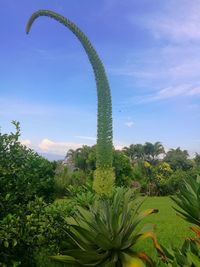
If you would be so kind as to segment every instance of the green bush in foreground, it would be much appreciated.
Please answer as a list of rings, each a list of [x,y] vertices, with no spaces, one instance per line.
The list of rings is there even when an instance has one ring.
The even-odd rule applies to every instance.
[[[54,195],[54,178],[55,164],[50,162],[37,154],[32,150],[22,145],[19,140],[20,134],[20,127],[18,122],[12,122],[16,128],[16,133],[4,134],[0,133],[0,221],[5,216],[10,213],[18,213],[18,211],[23,209],[23,205],[27,205],[28,202],[34,200],[36,196],[41,197],[48,202],[53,201]]]
[[[104,267],[113,266],[137,266],[135,265],[131,265],[134,260],[142,264],[146,263],[149,266],[154,266],[154,263],[151,258],[143,252],[137,252],[134,248],[139,241],[150,237],[153,241],[154,245],[160,254],[162,254],[162,250],[158,244],[151,225],[146,226],[140,230],[136,230],[137,225],[147,216],[158,211],[154,209],[151,209],[138,213],[139,208],[141,203],[138,203],[138,200],[134,199],[131,191],[125,191],[121,189],[115,193],[114,198],[100,200],[90,207],[90,211],[79,207],[77,214],[67,220],[70,226],[68,234],[72,244],[71,249],[66,250],[64,255],[59,255],[50,257],[55,261],[67,263],[71,266],[100,266]]]
[[[63,239],[63,232],[57,232],[61,226],[63,221],[61,214],[65,213],[58,209],[51,212],[48,203],[53,201],[54,197],[54,177],[55,163],[52,163],[40,156],[32,150],[24,146],[19,142],[20,132],[19,122],[13,122],[17,131],[9,134],[2,134],[0,131],[0,266],[35,266],[35,261],[34,256],[35,252],[45,246],[53,252],[58,252],[58,247],[57,242]]]
[[[59,252],[67,244],[62,242],[68,237],[65,232],[68,227],[64,218],[68,216],[73,209],[72,205],[63,206],[56,204],[47,205],[41,198],[36,198],[35,200],[28,203],[23,211],[22,210],[17,214],[9,214],[0,221],[0,266],[14,266],[14,262],[19,264],[19,266],[36,266],[39,253],[45,248],[46,252],[44,259],[45,263],[50,254]]]

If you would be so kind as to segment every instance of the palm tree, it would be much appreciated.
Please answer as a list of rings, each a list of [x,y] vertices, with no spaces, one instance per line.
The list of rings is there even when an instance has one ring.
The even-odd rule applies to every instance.
[[[97,169],[95,173],[94,185],[94,189],[100,194],[109,194],[112,189],[114,181],[114,173],[112,167],[113,156],[112,155],[112,146],[113,148],[112,139],[112,110],[111,95],[109,85],[105,71],[104,67],[97,53],[93,47],[89,40],[81,30],[72,22],[68,19],[52,11],[46,10],[40,10],[32,14],[27,24],[26,31],[28,34],[33,23],[38,17],[42,16],[46,16],[52,18],[56,20],[71,30],[81,43],[88,57],[93,69],[95,77],[97,90],[98,102],[98,118],[97,141],[97,159],[96,166],[97,164]]]
[[[154,164],[156,163],[160,155],[165,153],[165,151],[163,145],[159,142],[155,142],[154,144],[149,142],[146,142],[144,146],[145,159],[151,163]]]

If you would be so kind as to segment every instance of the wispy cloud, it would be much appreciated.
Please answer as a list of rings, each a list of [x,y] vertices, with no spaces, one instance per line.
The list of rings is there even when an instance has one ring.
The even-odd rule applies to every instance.
[[[159,12],[156,13],[152,16],[147,16],[143,21],[139,21],[157,38],[162,38],[177,42],[200,41],[200,32],[199,28],[200,22],[199,12],[200,8],[200,0],[187,1],[189,0],[180,0],[174,1],[170,0],[163,4],[163,9]]]
[[[124,58],[124,62],[118,67],[114,66],[110,67],[110,73],[116,76],[122,76],[127,82],[128,88],[133,90],[133,98],[138,103],[148,102],[187,96],[194,100],[196,96],[200,95],[199,70],[200,72],[200,15],[199,17],[200,4],[199,0],[190,1],[186,0],[179,0],[175,1],[169,0],[161,5],[159,10],[155,10],[155,12],[150,12],[141,17],[135,16],[135,13],[129,17],[131,24],[134,30],[136,24],[148,33],[147,37],[150,40],[148,48],[140,49],[136,52],[130,50]]]
[[[185,97],[200,96],[200,85],[193,87],[192,85],[184,84],[182,85],[172,87],[174,86],[172,86],[165,88],[162,89],[158,91],[151,95],[147,95],[139,100],[140,103],[145,102],[151,102],[155,101],[168,99],[178,97]]]
[[[130,128],[134,125],[134,122],[132,121],[128,121],[124,123],[126,124],[125,125]]]

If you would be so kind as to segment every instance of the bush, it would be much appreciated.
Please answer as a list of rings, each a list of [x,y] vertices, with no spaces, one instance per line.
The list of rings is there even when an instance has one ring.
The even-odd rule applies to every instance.
[[[92,188],[92,185],[88,183],[86,185],[78,186],[69,185],[67,188],[67,194],[70,199],[70,200],[73,204],[75,208],[77,205],[85,208],[89,208],[89,206],[93,204],[95,200],[95,194]]]
[[[54,249],[58,249],[57,241],[60,247],[63,232],[57,232],[63,222],[61,210],[50,212],[47,203],[54,201],[54,179],[55,163],[50,162],[37,154],[32,150],[25,147],[19,142],[20,132],[19,123],[13,122],[16,128],[16,133],[4,134],[0,133],[0,266],[35,266],[34,254],[39,248],[53,246]]]
[[[127,187],[130,186],[132,178],[133,178],[133,170],[132,165],[128,156],[126,156],[123,152],[119,151],[114,151],[113,156],[113,163],[115,174],[115,182],[116,186],[123,186]]]
[[[35,196],[43,197],[44,200],[49,202],[53,200],[54,192],[54,179],[55,163],[52,163],[40,156],[32,150],[25,147],[19,142],[20,132],[19,123],[13,122],[16,128],[16,133],[4,134],[0,133],[0,208],[0,220],[5,216],[10,213],[15,213],[30,201],[34,200]]]
[[[58,253],[60,249],[63,249],[66,244],[67,236],[65,232],[67,228],[65,217],[71,214],[73,208],[70,204],[67,206],[56,204],[47,205],[41,198],[36,198],[35,200],[29,202],[24,210],[19,212],[18,215],[13,214],[9,214],[0,221],[0,264],[7,264],[7,266],[12,266],[13,262],[17,262],[24,266],[35,266],[38,252],[45,247],[47,253]]]

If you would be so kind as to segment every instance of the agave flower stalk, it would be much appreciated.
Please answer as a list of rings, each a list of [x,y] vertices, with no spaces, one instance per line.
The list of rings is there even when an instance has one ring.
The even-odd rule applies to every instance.
[[[112,167],[112,146],[113,148],[112,139],[112,109],[111,96],[109,84],[103,64],[96,51],[89,40],[86,36],[73,22],[59,14],[52,11],[46,10],[39,10],[32,14],[27,24],[26,31],[28,34],[30,30],[33,23],[38,17],[42,16],[46,16],[54,19],[59,22],[65,26],[74,33],[81,43],[88,57],[93,69],[95,77],[97,90],[98,102],[98,116],[97,143],[97,163],[96,161],[97,169],[95,175],[94,185],[94,189],[100,194],[109,194],[111,193],[114,181],[114,175]]]

